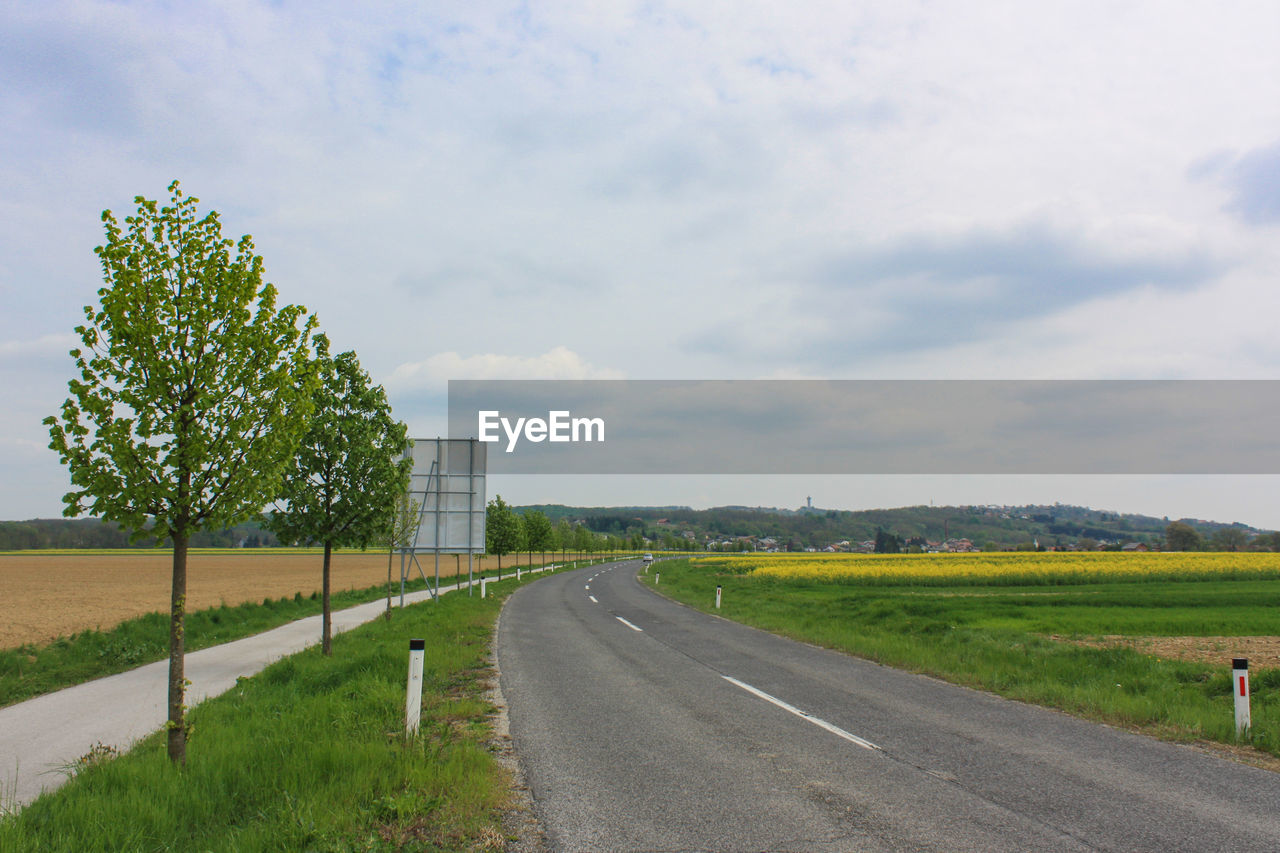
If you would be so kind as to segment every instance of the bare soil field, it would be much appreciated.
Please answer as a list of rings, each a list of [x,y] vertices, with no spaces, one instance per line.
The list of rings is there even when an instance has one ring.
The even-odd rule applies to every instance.
[[[1099,648],[1112,647],[1129,647],[1141,653],[1166,658],[1220,664],[1236,657],[1246,658],[1254,669],[1280,667],[1280,637],[1270,636],[1160,636],[1152,637],[1109,635],[1096,638],[1069,638],[1051,635],[1051,639]]]
[[[0,555],[0,648],[11,648],[27,643],[43,644],[85,629],[108,629],[126,619],[157,611],[168,612],[173,558],[168,550],[142,552],[67,554],[34,552]],[[237,552],[190,553],[188,568],[188,610],[311,593],[321,588],[322,554],[274,553],[268,549],[248,549]],[[334,591],[365,588],[387,581],[387,553],[338,551],[333,555],[331,587]],[[457,566],[465,576],[468,561],[445,555],[440,560],[440,577],[451,578]],[[495,572],[497,558],[474,559],[475,572]],[[503,571],[528,563],[527,554],[516,561],[509,555],[503,558]],[[429,578],[434,578],[434,558],[419,557],[422,569]],[[399,557],[394,557],[392,574],[398,589]]]

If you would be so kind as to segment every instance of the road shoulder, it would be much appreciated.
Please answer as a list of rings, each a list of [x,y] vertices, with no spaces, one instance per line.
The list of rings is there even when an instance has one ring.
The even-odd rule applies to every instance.
[[[516,750],[510,733],[508,707],[501,688],[501,677],[496,650],[501,620],[501,612],[493,628],[489,652],[489,659],[492,675],[485,695],[494,709],[491,719],[492,730],[489,745],[497,762],[510,777],[511,803],[502,815],[502,824],[507,843],[504,849],[508,853],[548,853],[546,834],[536,812],[531,789],[528,785],[525,770]]]

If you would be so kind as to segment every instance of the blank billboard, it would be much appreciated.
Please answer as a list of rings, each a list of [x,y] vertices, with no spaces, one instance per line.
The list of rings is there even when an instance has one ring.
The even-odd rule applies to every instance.
[[[422,553],[483,553],[485,546],[486,492],[485,487],[486,445],[475,439],[413,439],[409,452],[413,460],[409,498],[419,506],[417,529],[406,550]]]

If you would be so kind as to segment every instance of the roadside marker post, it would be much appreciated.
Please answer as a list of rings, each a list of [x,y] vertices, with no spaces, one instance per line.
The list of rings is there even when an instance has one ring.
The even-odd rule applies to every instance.
[[[522,578],[522,573],[520,567],[517,566],[517,581],[520,581]]]
[[[715,605],[716,609],[721,609],[722,591],[722,586],[718,584],[716,588],[716,592]]]
[[[411,735],[416,734],[419,728],[421,707],[422,685],[425,645],[425,639],[410,639],[410,649],[406,707],[406,732]]]
[[[1234,698],[1236,731],[1236,738],[1248,737],[1251,728],[1248,667],[1248,662],[1246,658],[1234,658],[1232,678]]]
[[[659,584],[660,578],[660,572],[655,572],[655,586]]]
[[[487,594],[487,577],[482,576],[480,580],[480,598],[486,598]]]

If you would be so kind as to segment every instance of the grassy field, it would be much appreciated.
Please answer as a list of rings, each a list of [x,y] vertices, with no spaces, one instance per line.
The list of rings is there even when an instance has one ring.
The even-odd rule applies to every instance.
[[[974,571],[981,563],[961,556],[882,558],[841,557],[846,573],[828,559],[819,572],[804,571],[799,557],[788,567],[785,557],[705,558],[660,563],[662,592],[701,609],[714,612],[714,587],[723,586],[722,615],[767,630],[892,665],[1176,740],[1235,741],[1230,669],[1232,657],[1252,657],[1252,747],[1280,756],[1280,579],[1257,567],[1207,571],[1208,561],[1191,560],[1180,580],[1172,560],[1141,562],[1154,555],[1114,555],[1104,573],[1080,573],[1078,564],[1053,562],[1058,554],[1010,555],[1024,564],[1015,572],[1011,562],[984,574]]]
[[[484,696],[490,668],[487,658],[494,621],[504,596],[517,587],[511,580],[492,588],[486,600],[455,593],[395,612],[392,622],[377,621],[334,638],[334,655],[327,659],[315,649],[281,660],[222,696],[200,704],[191,712],[193,731],[187,767],[175,768],[167,761],[162,733],[147,739],[128,754],[87,756],[65,787],[0,820],[0,851],[167,850],[235,851],[256,850],[500,850],[506,844],[500,818],[510,796],[510,781],[489,748],[491,706]],[[408,638],[426,639],[422,728],[416,739],[404,735],[404,701]]]

